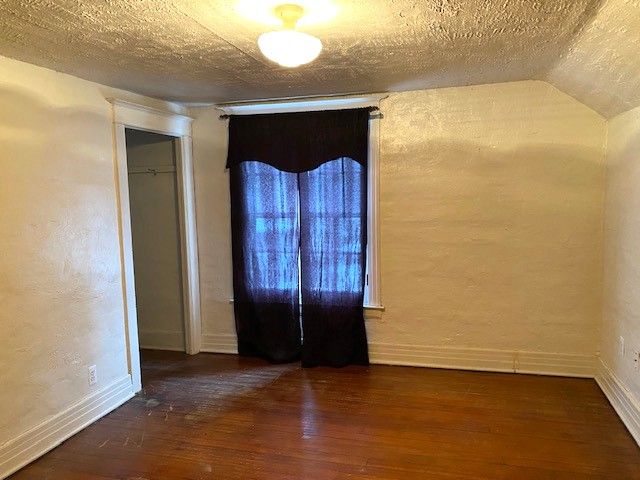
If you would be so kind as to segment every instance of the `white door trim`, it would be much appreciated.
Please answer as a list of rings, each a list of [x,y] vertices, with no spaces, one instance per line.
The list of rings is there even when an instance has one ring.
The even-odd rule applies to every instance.
[[[124,315],[128,362],[128,366],[135,393],[142,388],[141,381],[133,257],[125,129],[130,128],[158,133],[176,137],[177,153],[176,164],[178,187],[179,218],[181,253],[186,353],[191,354],[199,353],[201,346],[201,328],[197,238],[196,225],[191,130],[191,118],[184,115],[163,111],[116,99],[108,99],[112,106],[115,174],[124,307]]]

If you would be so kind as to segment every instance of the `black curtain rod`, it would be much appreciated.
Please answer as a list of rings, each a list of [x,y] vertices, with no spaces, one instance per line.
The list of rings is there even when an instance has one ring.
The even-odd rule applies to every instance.
[[[370,111],[370,119],[382,119],[383,115],[381,111],[380,111],[378,107],[369,107]],[[225,120],[231,117],[231,115],[227,114],[223,114],[219,116],[220,121],[221,120]]]

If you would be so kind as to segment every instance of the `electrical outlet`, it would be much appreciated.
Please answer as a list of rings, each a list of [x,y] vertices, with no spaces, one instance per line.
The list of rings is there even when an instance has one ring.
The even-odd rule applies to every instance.
[[[625,355],[625,347],[624,338],[625,337],[621,336],[619,338],[619,353],[620,357],[624,357]]]
[[[88,377],[89,385],[92,386],[96,384],[97,384],[98,380],[97,373],[97,367],[94,365],[88,367]]]

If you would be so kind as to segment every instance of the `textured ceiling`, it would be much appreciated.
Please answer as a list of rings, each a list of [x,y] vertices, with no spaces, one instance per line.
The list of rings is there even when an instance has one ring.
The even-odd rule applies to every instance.
[[[608,117],[612,116],[640,105],[640,0],[608,0],[601,7],[597,13],[574,40],[565,54],[548,73],[544,79]]]
[[[113,86],[168,100],[190,102],[218,102],[309,95],[416,89],[533,79],[549,79],[552,83],[608,116],[640,103],[640,62],[638,0],[559,0],[334,0],[340,10],[335,20],[303,29],[322,38],[326,49],[314,63],[297,69],[284,69],[264,59],[256,47],[257,36],[269,28],[237,16],[234,0],[108,0],[98,1],[66,0],[0,0],[0,51],[2,55],[33,63]]]

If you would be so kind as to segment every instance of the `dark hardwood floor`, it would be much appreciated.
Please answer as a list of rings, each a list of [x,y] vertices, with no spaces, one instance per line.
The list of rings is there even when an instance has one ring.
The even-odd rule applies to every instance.
[[[177,353],[145,351],[143,355],[144,392],[10,478],[14,480],[85,480],[242,479],[319,480],[330,479],[379,480],[512,479],[517,480],[640,479],[640,451],[593,380],[386,366],[302,369],[297,364],[273,366],[261,361],[222,355],[202,354],[191,357]]]

